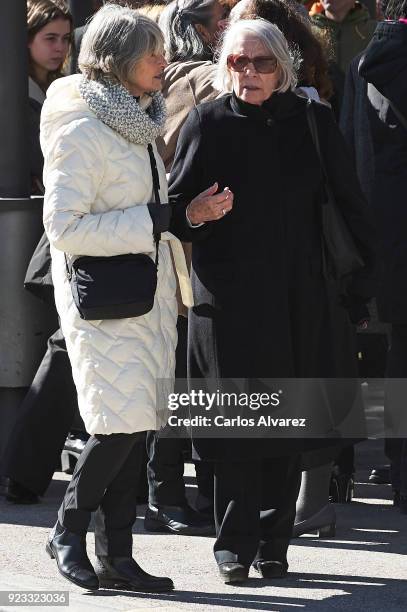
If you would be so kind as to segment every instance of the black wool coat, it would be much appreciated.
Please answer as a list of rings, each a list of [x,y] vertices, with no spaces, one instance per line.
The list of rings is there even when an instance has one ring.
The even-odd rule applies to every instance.
[[[374,152],[375,175],[372,188],[372,207],[378,228],[380,257],[382,264],[382,272],[377,301],[379,316],[383,322],[407,324],[407,134],[407,130],[391,108],[390,102],[405,116],[407,123],[407,25],[399,22],[383,22],[378,24],[374,35],[362,58],[359,68],[359,74],[367,81],[368,115]]]
[[[189,316],[189,376],[193,378],[350,377],[357,376],[353,330],[346,310],[342,307],[336,285],[326,282],[322,275],[319,211],[322,177],[319,162],[306,120],[306,100],[289,92],[274,95],[261,107],[246,104],[232,94],[199,106],[191,112],[180,134],[169,184],[173,213],[171,230],[184,241],[192,241],[192,279],[195,305]],[[343,139],[328,108],[316,103],[315,111],[320,131],[321,146],[338,203],[358,240],[368,266],[349,284],[350,291],[366,298],[372,295],[373,240],[365,203]],[[287,445],[287,440],[242,441],[236,440],[221,441],[195,439],[195,447],[202,459],[232,458],[291,454],[308,447],[298,440]],[[228,185],[235,195],[233,210],[220,220],[192,229],[186,223],[185,206],[200,192],[216,182],[221,190]]]

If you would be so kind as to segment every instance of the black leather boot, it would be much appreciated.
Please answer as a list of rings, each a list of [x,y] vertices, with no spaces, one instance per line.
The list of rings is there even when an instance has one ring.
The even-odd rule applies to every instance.
[[[99,587],[98,579],[87,555],[86,548],[86,540],[85,536],[80,536],[66,529],[57,522],[51,533],[48,541],[46,545],[46,550],[50,557],[56,560],[59,572],[65,578],[78,586],[88,590],[97,590]]]
[[[144,527],[146,531],[157,532],[167,532],[181,535],[202,536],[214,535],[215,531],[214,523],[213,519],[202,515],[198,512],[188,505],[180,506],[170,506],[164,505],[158,506],[154,506],[150,504],[147,508],[145,514]]]
[[[284,578],[287,574],[288,566],[287,562],[271,561],[264,561],[258,561],[253,564],[256,571],[264,578],[269,579],[273,579]]]
[[[225,584],[238,583],[244,582],[248,579],[249,569],[245,566],[240,563],[236,562],[225,562],[218,565],[219,573]]]
[[[132,557],[118,557],[98,556],[95,568],[101,588],[128,590],[143,592],[165,592],[173,590],[174,586],[172,580],[167,577],[157,577],[149,574],[142,569]]]

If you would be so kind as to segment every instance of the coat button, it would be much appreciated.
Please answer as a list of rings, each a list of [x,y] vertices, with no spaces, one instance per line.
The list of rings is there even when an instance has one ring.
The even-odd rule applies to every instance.
[[[273,119],[270,118],[266,120],[266,124],[268,127],[272,127],[272,126],[274,123]]]

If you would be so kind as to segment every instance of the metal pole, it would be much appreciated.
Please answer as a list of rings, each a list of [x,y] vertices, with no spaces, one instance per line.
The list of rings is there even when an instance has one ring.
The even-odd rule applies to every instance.
[[[83,26],[88,18],[92,15],[94,11],[93,0],[69,0],[69,7],[72,15],[75,28]]]
[[[43,231],[42,220],[42,198],[30,198],[31,184],[29,161],[30,157],[28,123],[29,110],[28,101],[28,68],[26,0],[0,0],[0,22],[3,26],[0,41],[0,146],[0,374],[0,458],[17,416],[25,388],[29,386],[45,351],[46,341],[55,318],[53,311],[23,289],[23,283],[28,263]]]
[[[26,198],[30,196],[30,183],[28,147],[28,82],[27,78],[28,62],[26,22],[26,0],[0,0],[0,21],[3,25],[0,40],[0,63],[2,67],[0,77],[0,197],[7,198]]]

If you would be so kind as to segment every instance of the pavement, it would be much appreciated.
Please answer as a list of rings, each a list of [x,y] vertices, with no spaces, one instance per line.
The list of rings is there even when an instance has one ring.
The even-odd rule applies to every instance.
[[[16,506],[0,498],[0,590],[41,591],[69,591],[69,607],[35,605],[36,610],[68,610],[72,612],[132,611],[187,612],[236,612],[244,610],[318,612],[341,611],[407,612],[407,517],[392,506],[390,485],[373,485],[368,482],[370,468],[386,462],[382,452],[383,441],[370,439],[357,445],[357,467],[355,497],[351,504],[336,505],[337,531],[335,539],[325,540],[309,535],[293,540],[289,550],[289,574],[287,578],[273,581],[261,579],[252,572],[249,581],[243,586],[227,586],[219,579],[212,554],[213,538],[148,534],[143,529],[144,506],[140,506],[134,530],[134,556],[145,569],[157,575],[169,575],[174,581],[176,589],[171,593],[157,595],[105,590],[92,593],[84,591],[65,580],[58,574],[55,562],[46,555],[44,545],[48,532],[55,522],[57,511],[69,478],[66,474],[57,472],[47,493],[40,504],[31,506]],[[196,492],[193,466],[187,463],[185,472],[189,496],[193,497]],[[5,612],[24,610],[27,606],[5,605],[0,592],[0,611]],[[93,535],[91,531],[88,536],[88,549],[92,561]]]

